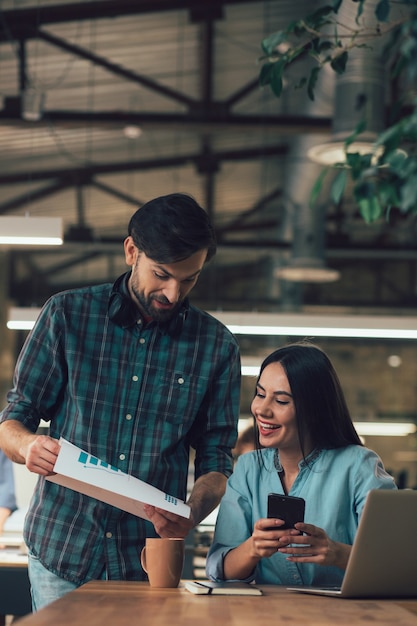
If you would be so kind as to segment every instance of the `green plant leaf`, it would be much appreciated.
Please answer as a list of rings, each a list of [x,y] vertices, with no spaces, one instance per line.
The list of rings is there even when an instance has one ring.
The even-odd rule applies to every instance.
[[[287,64],[288,64],[294,61],[295,59],[304,54],[305,56],[308,52],[308,47],[304,45],[300,46],[298,46],[291,49],[283,56],[286,60]]]
[[[360,178],[363,171],[369,169],[371,165],[372,154],[365,154],[365,155],[355,152],[346,152],[346,162],[350,169],[351,176],[353,180],[357,180]]]
[[[265,86],[269,84],[270,84],[271,80],[272,69],[274,64],[275,63],[265,63],[260,70],[259,79],[260,86]]]
[[[304,35],[307,31],[307,29],[306,24],[304,20],[300,19],[291,23],[289,27],[286,29],[287,33],[293,33],[296,37],[300,37]]]
[[[407,159],[407,155],[404,152],[396,150],[392,150],[384,154],[383,162],[388,165],[391,171],[396,174],[399,174],[404,171],[405,163]]]
[[[302,77],[294,86],[294,89],[299,89],[303,87],[307,83],[307,79],[306,77]]]
[[[334,204],[338,205],[342,197],[345,190],[348,177],[348,172],[346,168],[342,168],[332,183],[330,192],[331,198]]]
[[[358,205],[360,213],[366,223],[372,223],[381,217],[383,213],[383,208],[377,195],[375,185],[371,183],[363,183],[356,185],[354,191],[354,195]]]
[[[331,41],[327,40],[321,41],[323,40],[319,40],[319,43],[317,49],[318,53],[320,53],[334,48],[335,46]]]
[[[285,31],[278,31],[263,39],[261,43],[261,47],[265,55],[269,56],[273,54],[278,46],[282,43],[287,41],[288,37]]]
[[[305,20],[306,23],[315,30],[319,30],[322,26],[329,23],[328,16],[329,14],[334,13],[334,9],[332,5],[326,5],[321,7],[311,14],[306,17]]]
[[[328,167],[323,169],[314,184],[310,196],[309,205],[312,209],[315,205],[322,188],[323,182],[330,168]]]
[[[377,185],[378,191],[378,196],[381,204],[386,212],[392,207],[398,207],[400,204],[400,198],[397,181],[392,180],[380,180]]]
[[[337,13],[343,1],[344,0],[333,0],[333,10],[336,14]]]
[[[337,56],[333,58],[330,64],[332,68],[337,74],[341,74],[344,73],[348,59],[348,53],[349,52],[345,51],[341,54],[338,54]]]
[[[390,11],[390,4],[389,0],[380,0],[380,1],[376,7],[375,12],[376,17],[379,21],[384,22],[388,21],[388,19]]]
[[[280,97],[282,92],[283,82],[282,78],[283,72],[285,66],[285,62],[280,61],[272,64],[273,66],[271,72],[270,78],[270,82],[271,88],[274,94],[278,97]]]
[[[344,146],[345,150],[357,139],[358,135],[360,135],[366,128],[366,124],[365,120],[361,119],[358,123],[351,135],[350,135],[346,138],[344,142]]]
[[[375,142],[375,146],[383,146],[387,149],[391,150],[396,148],[401,143],[403,135],[403,121],[388,128],[379,135]]]
[[[311,71],[307,86],[307,90],[309,98],[313,101],[314,101],[314,89],[316,85],[318,77],[319,71],[320,73],[321,68],[319,65],[318,67],[314,67]]]
[[[401,189],[401,200],[400,207],[402,211],[406,212],[410,211],[417,212],[417,176],[410,177],[406,180]]]
[[[383,208],[380,203],[377,197],[372,197],[374,198],[360,200],[358,204],[360,212],[362,216],[367,223],[371,223],[379,219],[383,214]]]
[[[359,19],[363,12],[363,7],[365,0],[359,0],[359,7],[358,8],[356,19],[356,23],[359,23]],[[358,1],[358,0],[352,0],[354,1]]]

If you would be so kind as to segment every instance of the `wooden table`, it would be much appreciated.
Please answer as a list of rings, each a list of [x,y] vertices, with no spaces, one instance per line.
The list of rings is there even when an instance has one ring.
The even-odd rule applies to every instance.
[[[288,624],[296,626],[347,626],[358,625],[417,626],[417,600],[359,600],[321,597],[295,593],[276,586],[261,586],[264,596],[199,596],[191,594],[181,586],[175,589],[152,589],[148,583],[115,581],[92,581],[36,613],[19,620],[19,626],[71,626],[79,625],[98,626],[114,624],[118,626],[131,626],[136,623],[145,626],[223,626],[254,626]]]

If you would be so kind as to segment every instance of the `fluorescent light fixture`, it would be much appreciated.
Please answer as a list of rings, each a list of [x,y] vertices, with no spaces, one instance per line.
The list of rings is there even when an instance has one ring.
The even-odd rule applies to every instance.
[[[43,116],[45,97],[45,93],[34,87],[26,87],[23,92],[22,97],[21,115],[24,120],[34,122],[40,121]]]
[[[261,364],[264,359],[266,355],[257,357],[255,356],[251,357],[251,356],[242,357],[241,362],[241,370],[242,376],[246,376],[257,377],[259,374]]]
[[[296,282],[302,282],[325,283],[336,281],[340,278],[340,272],[336,270],[327,267],[323,259],[311,256],[309,257],[295,257],[290,259],[288,265],[276,268],[274,272],[275,277],[289,281]]]
[[[39,315],[41,308],[32,307],[10,307],[9,312],[7,324],[7,328],[14,330],[31,330],[36,320]]]
[[[123,130],[124,135],[129,139],[136,139],[140,137],[142,133],[142,129],[140,127],[133,125],[127,125]]]
[[[290,314],[268,313],[254,313],[213,311],[210,313],[227,326],[233,334],[276,336],[328,337],[387,339],[417,340],[417,317],[408,317],[353,315],[315,315],[296,313]]]
[[[241,369],[242,376],[250,376],[257,377],[259,373],[260,369],[260,365],[256,366],[254,366],[246,365],[242,364]]]
[[[211,315],[226,325],[233,334],[276,336],[328,337],[354,338],[417,340],[417,317],[372,316],[358,315],[321,315],[297,314],[253,313],[210,311]],[[30,307],[11,307],[7,324],[8,328],[15,329],[31,329],[40,312],[40,308]],[[259,367],[264,357],[254,360],[242,359],[242,366],[246,375],[257,375]]]
[[[330,141],[330,142],[317,145],[312,147],[307,152],[307,156],[314,162],[326,166],[330,166],[338,164],[342,164],[346,165],[345,142],[343,141]],[[353,153],[358,153],[362,155],[372,154],[371,162],[375,165],[379,157],[382,153],[382,148],[380,147],[376,148],[375,143],[368,141],[356,141],[349,145],[346,152]]]
[[[369,422],[360,422],[354,421],[355,427],[360,436],[403,436],[416,433],[417,427],[413,422],[385,422],[381,421]],[[7,327],[14,330],[31,330],[42,309],[34,307],[10,307],[9,312]],[[259,373],[261,363],[265,357],[261,356],[242,357],[242,375],[257,377]],[[257,319],[266,315],[283,318],[290,317],[271,314],[211,313],[225,323],[223,316],[251,316],[255,315]],[[413,318],[369,318],[369,320],[390,320],[393,325],[395,320],[397,325],[405,319],[415,319]],[[274,332],[266,334],[286,334],[281,332],[283,327],[266,326],[268,327],[255,327],[259,331],[263,328],[274,328]],[[339,316],[339,320],[345,318],[349,320],[356,319],[365,319],[365,317]],[[296,334],[302,327],[296,328],[296,333],[293,326],[286,329],[291,330],[288,334]],[[417,338],[417,326],[415,323],[415,335],[407,338]],[[265,334],[261,332],[251,330],[250,334]],[[330,317],[320,316],[320,320],[327,319],[328,324]],[[358,336],[341,334],[332,336]],[[311,316],[304,316],[311,322]],[[316,331],[318,327],[309,326]],[[245,327],[253,329],[253,325]],[[294,315],[291,319],[301,316]],[[387,322],[382,326],[388,326]],[[226,324],[232,329],[232,325]],[[304,332],[300,334],[312,334]],[[337,319],[335,315],[332,319]]]
[[[62,218],[52,217],[11,216],[10,216],[0,216],[0,245],[63,245],[63,222]]]
[[[337,165],[347,167],[346,158],[346,152],[351,153],[357,153],[362,156],[367,155],[371,155],[371,164],[375,166],[383,153],[383,146],[376,146],[375,142],[367,141],[356,141],[349,145],[346,150],[344,141],[334,141],[317,145],[312,147],[307,151],[307,155],[310,160],[322,166],[333,166]],[[405,157],[407,156],[407,152],[402,149],[397,149],[396,153]],[[386,167],[385,163],[379,167]]]
[[[336,270],[327,267],[323,265],[318,267],[312,267],[307,265],[303,266],[297,266],[289,264],[290,265],[275,269],[274,276],[289,281],[298,282],[327,283],[337,281],[340,277],[340,272]]]
[[[406,422],[385,422],[381,421],[367,422],[355,422],[354,423],[356,430],[360,436],[404,436],[416,433],[417,427],[414,423]]]

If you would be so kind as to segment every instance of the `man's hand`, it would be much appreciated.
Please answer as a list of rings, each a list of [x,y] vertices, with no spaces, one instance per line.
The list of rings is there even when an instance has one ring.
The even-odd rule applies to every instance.
[[[20,453],[25,459],[26,467],[32,472],[45,476],[52,475],[55,463],[60,450],[60,446],[58,440],[57,440],[45,435],[32,435],[32,438],[24,445],[20,449]]]
[[[8,457],[15,463],[25,464],[30,471],[45,476],[52,475],[55,463],[60,450],[60,446],[58,440],[48,436],[35,434],[17,420],[8,420],[0,424],[0,446]]]
[[[189,532],[194,526],[194,522],[191,515],[188,519],[162,509],[149,505],[144,505],[144,509],[150,521],[153,523],[155,530],[160,537],[165,538],[185,538]]]
[[[162,509],[149,505],[145,505],[144,509],[149,519],[153,524],[158,535],[163,538],[176,537],[180,538],[184,537],[203,519],[217,506],[224,492],[227,478],[222,474],[217,472],[210,472],[210,473],[200,476],[195,483],[187,503],[191,509],[190,519],[188,519]]]

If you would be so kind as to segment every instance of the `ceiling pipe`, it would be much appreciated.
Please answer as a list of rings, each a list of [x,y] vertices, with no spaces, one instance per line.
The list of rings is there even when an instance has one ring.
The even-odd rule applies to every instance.
[[[308,159],[308,152],[323,141],[320,136],[303,136],[293,141],[290,150],[289,160],[291,167],[286,178],[287,184],[285,191],[287,215],[287,228],[291,231],[292,243],[291,255],[286,266],[278,266],[275,270],[275,276],[291,281],[310,282],[321,282],[338,279],[338,273],[328,268],[325,262],[325,206],[324,201],[317,203],[313,210],[310,206],[310,193],[322,169]],[[327,65],[321,70],[315,91],[315,101],[306,101],[306,109],[303,114],[333,116],[333,134],[338,140],[352,134],[365,111],[372,136],[382,128],[384,111],[384,83],[379,50],[367,47],[351,50],[345,74],[338,77]],[[345,31],[351,33],[359,27],[356,23],[357,4],[344,0],[338,14],[338,21],[345,26]],[[376,24],[374,0],[367,0],[361,21],[368,26]],[[311,3],[306,4],[305,10],[312,11]]]
[[[385,90],[385,66],[382,61],[379,42],[377,39],[360,48],[356,47],[349,52],[349,57],[345,72],[335,77],[334,112],[331,141],[327,143],[319,143],[309,151],[309,157],[321,165],[329,165],[345,162],[344,142],[351,135],[361,121],[365,123],[365,128],[356,141],[349,146],[349,152],[358,152],[371,155],[374,151],[374,143],[379,133],[384,130],[386,123]],[[340,9],[337,20],[341,25],[338,29],[340,37],[351,37],[352,32],[358,28],[355,20],[357,8],[356,4],[345,0]],[[375,14],[376,0],[367,0],[363,7],[363,13],[360,19],[360,24],[366,26],[368,32],[376,32],[377,20]],[[356,44],[366,44],[366,40],[358,36]]]

